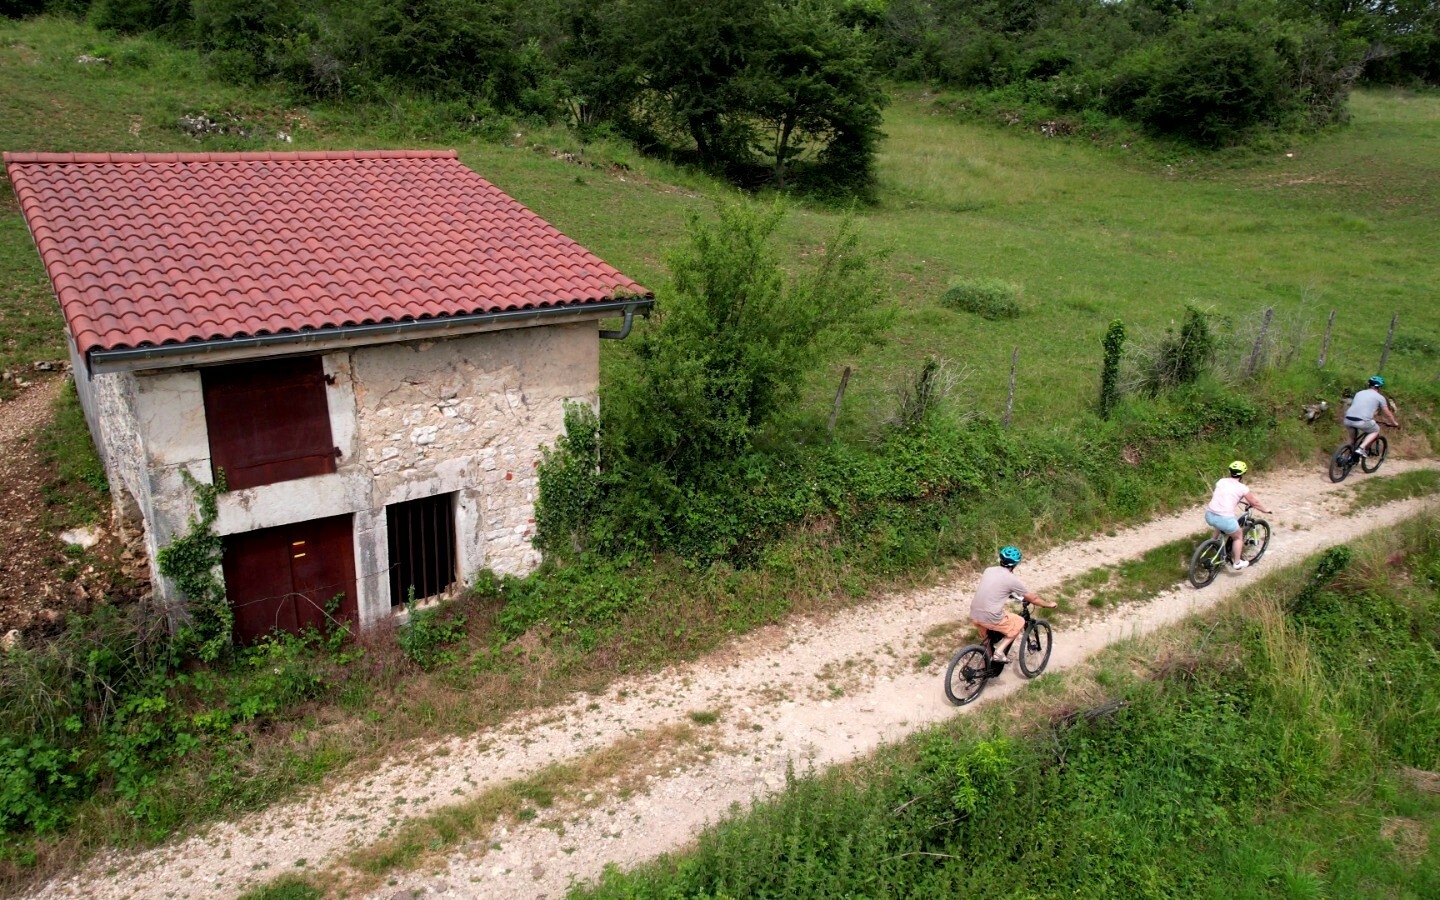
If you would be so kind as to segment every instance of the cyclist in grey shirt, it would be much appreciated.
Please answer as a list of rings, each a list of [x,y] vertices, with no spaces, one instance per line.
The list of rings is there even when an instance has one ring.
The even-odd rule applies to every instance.
[[[1384,386],[1384,379],[1377,374],[1368,380],[1368,387],[1355,395],[1344,417],[1344,425],[1362,432],[1364,436],[1356,450],[1357,454],[1363,457],[1367,455],[1366,450],[1373,442],[1379,431],[1379,427],[1376,422],[1376,416],[1382,413],[1387,424],[1398,428],[1399,424],[1394,415],[1396,408],[1394,402],[1386,398],[1378,389]]]
[[[999,551],[999,565],[990,567],[983,572],[970,608],[970,619],[981,631],[982,639],[988,636],[986,630],[999,632],[1005,636],[1004,647],[994,643],[992,659],[999,662],[1008,661],[1007,650],[1024,629],[1024,620],[1018,615],[1005,609],[1005,603],[1015,594],[1035,605],[1053,608],[1056,604],[1041,598],[1026,588],[1013,571],[1022,559],[1021,553],[1015,546],[1006,546]]]

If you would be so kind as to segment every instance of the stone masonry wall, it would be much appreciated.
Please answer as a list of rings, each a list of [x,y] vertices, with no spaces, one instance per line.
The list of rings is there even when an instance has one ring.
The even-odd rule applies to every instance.
[[[524,573],[539,563],[538,553],[531,547],[540,447],[550,443],[563,431],[563,405],[567,399],[595,404],[598,390],[598,344],[594,322],[573,325],[523,328],[435,341],[380,346],[353,351],[352,368],[359,446],[373,477],[375,507],[446,492],[456,492],[460,575],[465,580],[486,566],[498,572]]]

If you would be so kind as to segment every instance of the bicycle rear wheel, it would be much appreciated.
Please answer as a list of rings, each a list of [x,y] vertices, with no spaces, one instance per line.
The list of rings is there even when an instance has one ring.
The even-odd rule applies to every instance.
[[[1189,580],[1196,589],[1204,588],[1213,582],[1219,568],[1225,564],[1225,543],[1223,539],[1210,538],[1203,542],[1197,549],[1192,557],[1189,572]]]
[[[1253,564],[1259,561],[1267,549],[1271,534],[1270,527],[1266,521],[1255,519],[1244,530],[1241,558]]]
[[[1347,443],[1340,446],[1331,457],[1328,474],[1331,481],[1337,483],[1343,481],[1348,475],[1354,464],[1354,459],[1351,445]]]
[[[967,645],[954,653],[946,671],[944,687],[947,698],[952,705],[961,706],[973,701],[980,695],[989,677],[989,664],[983,648],[979,645]]]
[[[1043,672],[1047,665],[1052,651],[1052,632],[1050,624],[1045,619],[1033,619],[1027,624],[1021,638],[1018,660],[1022,674],[1028,678],[1034,678]]]
[[[1388,443],[1384,435],[1378,435],[1367,450],[1367,456],[1359,459],[1360,466],[1365,473],[1372,473],[1378,470],[1384,461],[1388,447]]]

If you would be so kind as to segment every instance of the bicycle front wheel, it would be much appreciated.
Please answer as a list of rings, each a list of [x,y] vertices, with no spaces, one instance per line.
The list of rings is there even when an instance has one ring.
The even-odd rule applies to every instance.
[[[1203,542],[1197,549],[1192,557],[1189,573],[1189,580],[1196,589],[1204,588],[1213,582],[1219,569],[1225,564],[1225,543],[1223,539],[1210,538]]]
[[[1022,674],[1028,678],[1033,678],[1042,673],[1048,664],[1052,649],[1052,630],[1047,620],[1035,619],[1026,625],[1021,640],[1018,661]]]
[[[1364,473],[1372,473],[1378,470],[1384,461],[1388,447],[1388,443],[1384,435],[1379,435],[1372,443],[1365,457],[1360,458],[1359,463]]]
[[[1348,475],[1353,464],[1353,454],[1351,446],[1347,443],[1338,448],[1331,458],[1328,475],[1331,481],[1337,483],[1343,481]]]
[[[1270,527],[1266,521],[1255,519],[1247,526],[1244,532],[1241,557],[1252,564],[1258,562],[1264,554],[1267,548],[1271,533]]]
[[[962,706],[971,702],[979,696],[988,680],[989,672],[989,662],[981,645],[968,645],[957,651],[952,658],[946,670],[944,689],[949,702],[956,706]]]

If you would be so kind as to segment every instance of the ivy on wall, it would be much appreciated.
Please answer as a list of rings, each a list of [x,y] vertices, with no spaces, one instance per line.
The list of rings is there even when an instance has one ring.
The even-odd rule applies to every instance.
[[[159,572],[172,580],[188,602],[188,616],[176,631],[175,649],[182,656],[193,656],[205,662],[213,662],[227,653],[232,645],[233,611],[227,601],[224,586],[219,570],[222,558],[222,541],[213,527],[217,517],[217,499],[227,488],[223,472],[219,473],[215,484],[200,484],[188,470],[181,469],[181,474],[186,485],[194,491],[198,515],[192,515],[187,532],[160,550],[157,556]]]

